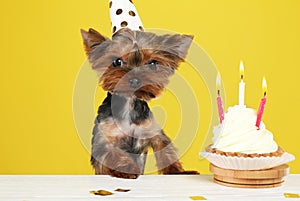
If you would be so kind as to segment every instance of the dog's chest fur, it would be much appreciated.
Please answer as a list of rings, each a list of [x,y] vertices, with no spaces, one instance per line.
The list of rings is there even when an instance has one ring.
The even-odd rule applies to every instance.
[[[95,122],[94,135],[93,141],[98,139],[99,140],[107,140],[109,144],[124,150],[129,153],[135,154],[139,154],[147,152],[151,138],[161,132],[161,129],[159,125],[154,119],[152,114],[146,102],[138,99],[132,98],[126,98],[121,96],[115,95],[108,93],[107,97],[99,108],[97,117]],[[101,135],[99,136],[95,136],[96,135]]]

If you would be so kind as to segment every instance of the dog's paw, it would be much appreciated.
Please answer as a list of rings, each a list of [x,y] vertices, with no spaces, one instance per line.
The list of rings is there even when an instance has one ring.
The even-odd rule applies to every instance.
[[[121,166],[119,166],[115,167],[115,169],[111,171],[111,176],[120,178],[129,179],[136,179],[141,175],[139,167],[134,163],[128,163],[128,164]]]
[[[140,174],[124,173],[125,172],[116,171],[112,171],[111,176],[124,179],[136,179],[138,178]]]
[[[186,170],[188,171],[184,171],[180,173],[177,174],[191,175],[197,175],[201,174],[197,171],[193,170]]]
[[[186,171],[184,170],[182,171],[177,171],[165,172],[162,174],[166,174],[169,175],[167,174],[174,175],[197,175],[201,174],[197,171],[191,170]]]
[[[201,174],[197,171],[193,170],[184,170],[180,162],[178,161],[169,166],[161,170],[160,173],[166,174],[166,175],[170,174],[172,175],[176,174],[181,175],[197,175]]]

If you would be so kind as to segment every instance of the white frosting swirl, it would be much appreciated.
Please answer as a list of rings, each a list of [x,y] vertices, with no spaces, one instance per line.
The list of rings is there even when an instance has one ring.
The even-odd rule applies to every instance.
[[[223,122],[217,126],[214,127],[213,132],[214,134],[212,147],[225,152],[238,152],[247,154],[258,153],[258,154],[276,152],[278,148],[276,143],[273,138],[273,134],[267,130],[263,122],[261,122],[259,131],[255,125],[256,123],[256,110],[242,106],[237,105],[232,107],[228,108],[228,112],[225,114]]]

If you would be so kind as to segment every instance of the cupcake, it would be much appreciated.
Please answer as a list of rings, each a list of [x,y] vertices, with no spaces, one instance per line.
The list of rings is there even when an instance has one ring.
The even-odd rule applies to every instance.
[[[215,166],[226,169],[239,170],[259,170],[272,168],[289,162],[294,160],[294,156],[284,151],[283,148],[279,147],[275,141],[272,133],[268,130],[263,122],[261,122],[259,130],[255,125],[256,121],[256,110],[247,107],[243,105],[235,105],[237,106],[229,107],[228,112],[224,115],[224,119],[222,123],[214,127],[213,132],[214,135],[212,141],[214,142],[210,146],[206,147],[205,152],[201,152],[201,155],[211,162]]]

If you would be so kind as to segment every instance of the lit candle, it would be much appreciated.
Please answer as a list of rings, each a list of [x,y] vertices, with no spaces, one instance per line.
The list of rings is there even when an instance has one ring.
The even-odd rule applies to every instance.
[[[242,60],[240,63],[240,76],[241,80],[239,84],[239,105],[244,105],[245,88],[244,75],[244,66]]]
[[[221,82],[220,74],[218,73],[216,80],[217,92],[217,100],[218,108],[220,123],[222,123],[224,119],[224,113],[222,101],[220,94]]]
[[[262,82],[263,94],[263,98],[261,100],[259,108],[257,114],[256,126],[259,130],[260,127],[260,125],[262,118],[262,117],[264,110],[266,102],[267,85],[265,77],[264,77]]]

